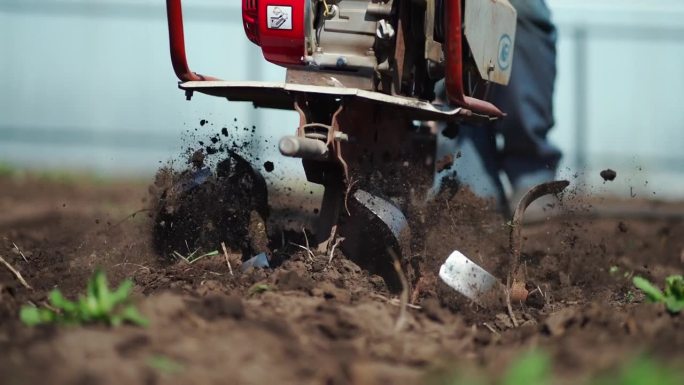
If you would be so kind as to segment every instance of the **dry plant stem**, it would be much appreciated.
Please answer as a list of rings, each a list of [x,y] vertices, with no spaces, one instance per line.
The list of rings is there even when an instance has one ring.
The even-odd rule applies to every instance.
[[[345,191],[344,204],[345,210],[348,216],[351,216],[350,209],[349,211],[348,204],[348,198],[351,193],[353,186],[359,181],[356,181],[351,178],[350,177],[350,181],[347,186],[346,193]]]
[[[137,271],[143,269],[148,270],[146,271],[151,272],[151,270],[149,267],[139,264],[127,262],[124,262],[113,265],[112,267],[126,266],[129,265],[138,267],[139,269],[135,271]]]
[[[232,267],[229,260],[229,253],[228,255],[227,249],[224,242],[221,242],[221,245],[224,255],[227,266],[228,266],[230,275],[232,276],[234,275]]]
[[[381,294],[374,293],[370,293],[369,295],[374,298],[376,298],[384,301],[391,305],[396,306],[401,306],[400,301],[398,298],[389,298]],[[406,304],[407,308],[408,308],[416,310],[420,310],[423,308],[420,306],[409,303]]]
[[[399,298],[400,300],[400,312],[395,324],[395,332],[398,332],[402,330],[407,321],[406,320],[407,307],[409,296],[409,286],[408,281],[404,273],[399,260],[396,254],[392,249],[388,249],[389,252],[393,259],[393,265],[400,279],[402,286],[402,291]]]
[[[29,262],[28,261],[26,257],[16,244],[16,243],[12,242],[14,243],[12,243],[14,247],[20,255],[24,260],[25,262]]]
[[[494,335],[499,336],[500,336],[500,333],[493,328],[492,326],[485,322],[484,321],[483,326],[484,326],[494,334]]]
[[[292,245],[306,251],[307,253],[307,257],[308,257],[310,261],[312,261],[315,254],[308,248],[302,245],[297,244],[292,242],[288,242]]]
[[[310,261],[313,261],[315,256],[314,252],[310,249],[310,245],[307,234],[306,235],[306,230],[303,226],[302,228],[302,232],[304,236],[306,245],[304,246],[291,242],[289,242],[290,244],[300,248],[306,251],[307,252],[307,256]]]
[[[337,236],[337,224],[336,224],[332,226],[332,227],[330,235],[327,240],[323,243],[319,245],[319,252],[325,254],[329,253],[332,247]]]
[[[13,267],[1,256],[0,257],[0,262],[6,266],[6,268],[12,272],[20,283],[26,288],[30,290],[33,290],[31,286],[27,283],[21,274]]]
[[[303,226],[302,231],[305,238],[306,246],[305,250],[306,249],[308,253],[308,255],[310,260],[313,260],[315,255],[314,254],[311,250],[307,234],[306,235],[306,230]]]
[[[542,290],[538,284],[537,287],[529,292],[528,294],[531,295],[536,292],[539,292],[542,297],[545,301],[546,303],[546,296],[544,292]]]
[[[513,311],[511,303],[511,275],[509,274],[507,278],[507,282],[505,290],[506,292],[506,303],[509,316],[513,324],[516,328],[519,326],[516,318]]]
[[[47,302],[42,300],[41,305],[44,307],[48,309],[53,311],[54,312],[60,312],[60,310],[56,308]],[[35,307],[38,307],[34,305],[32,305]]]
[[[334,252],[335,250],[341,242],[345,240],[344,236],[339,238],[337,238],[335,242],[331,248],[328,261],[328,264],[329,266],[332,261],[334,256]]]

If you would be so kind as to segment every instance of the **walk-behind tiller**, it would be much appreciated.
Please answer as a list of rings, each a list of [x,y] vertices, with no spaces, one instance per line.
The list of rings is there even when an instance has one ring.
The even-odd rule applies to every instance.
[[[330,249],[334,239],[345,238],[340,247],[352,258],[374,258],[365,264],[372,267],[374,263],[388,265],[387,256],[393,252],[401,258],[409,258],[411,248],[409,225],[404,213],[413,195],[427,190],[438,163],[434,159],[434,146],[425,141],[426,133],[416,128],[415,121],[489,121],[503,117],[504,113],[485,100],[490,83],[507,84],[511,73],[517,11],[505,0],[242,0],[242,17],[246,37],[261,48],[265,59],[287,69],[285,82],[225,81],[191,71],[186,61],[181,0],[167,0],[168,23],[173,67],[188,100],[196,92],[226,98],[231,101],[250,101],[257,107],[295,110],[299,115],[299,126],[289,135],[280,139],[279,148],[283,156],[301,158],[308,181],[324,185],[324,196],[313,233],[320,250]],[[435,105],[435,84],[443,78],[449,105]],[[428,185],[412,185],[417,180]]]

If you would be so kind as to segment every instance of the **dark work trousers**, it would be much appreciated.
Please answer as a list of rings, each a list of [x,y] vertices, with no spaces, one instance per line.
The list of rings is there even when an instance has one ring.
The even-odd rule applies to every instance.
[[[456,177],[459,182],[469,186],[474,193],[485,198],[494,198],[501,208],[505,208],[507,202],[501,180],[502,173],[509,179],[514,195],[536,184],[554,179],[561,155],[560,150],[547,141],[547,134],[554,124],[552,103],[556,73],[556,30],[551,21],[550,11],[543,0],[511,0],[518,13],[514,54],[511,77],[508,86],[492,85],[489,99],[508,116],[490,125],[480,126],[460,125],[457,136],[454,140],[438,134],[438,160],[447,154],[460,154],[451,170],[444,171],[436,176],[433,192],[438,192],[444,178]],[[497,145],[497,134],[501,139]]]

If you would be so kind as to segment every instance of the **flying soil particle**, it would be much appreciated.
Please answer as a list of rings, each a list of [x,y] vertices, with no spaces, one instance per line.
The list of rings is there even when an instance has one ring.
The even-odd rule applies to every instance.
[[[227,127],[223,127],[221,131],[222,135],[228,137],[228,131]]]
[[[272,172],[274,170],[274,166],[273,162],[269,161],[266,161],[264,164],[264,169],[268,172]]]
[[[618,225],[618,230],[623,233],[626,233],[628,230],[628,228],[624,222],[620,221]]]
[[[208,124],[208,121],[204,119],[203,118],[200,122],[200,126],[204,126],[207,122]]]
[[[218,135],[216,136],[215,136],[210,139],[213,144],[216,144],[220,139]]]
[[[610,169],[606,169],[600,172],[600,176],[604,179],[604,183],[606,181],[612,181],[616,178],[617,174],[614,170]]]
[[[450,169],[453,165],[454,161],[454,159],[453,155],[449,154],[448,154],[436,162],[436,172],[441,172],[441,171]]]
[[[194,151],[190,158],[190,162],[196,169],[200,169],[204,166],[205,156],[205,155],[202,150],[198,150]]]
[[[219,150],[214,147],[210,146],[207,146],[205,150],[206,150],[207,154],[212,155],[217,153],[218,151]]]

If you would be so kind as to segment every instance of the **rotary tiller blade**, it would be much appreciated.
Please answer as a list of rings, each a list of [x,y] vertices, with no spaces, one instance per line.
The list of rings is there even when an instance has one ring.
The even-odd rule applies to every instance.
[[[400,280],[393,266],[394,255],[403,262],[410,254],[410,231],[408,222],[402,211],[391,202],[362,190],[356,190],[347,203],[351,215],[343,217],[340,222],[340,232],[346,238],[341,247],[345,254],[361,266],[373,273],[383,277],[389,289],[393,291],[398,291],[402,289]]]

